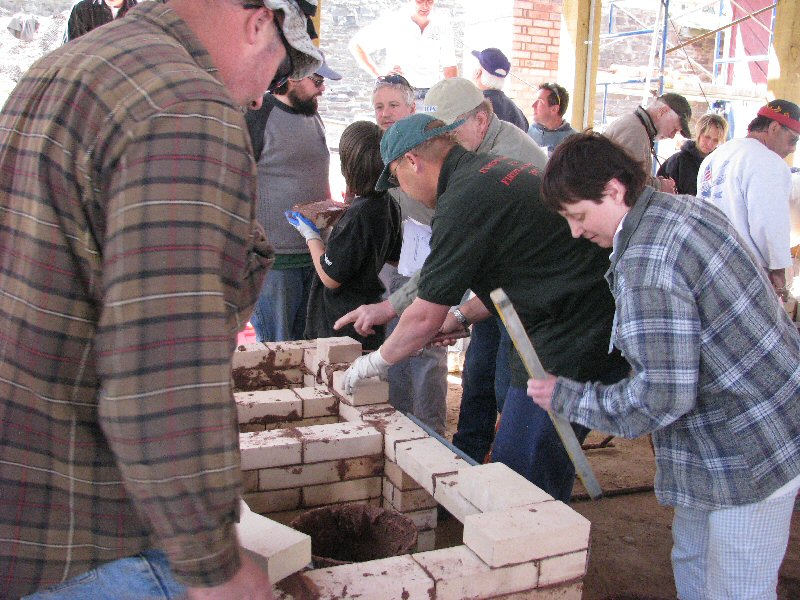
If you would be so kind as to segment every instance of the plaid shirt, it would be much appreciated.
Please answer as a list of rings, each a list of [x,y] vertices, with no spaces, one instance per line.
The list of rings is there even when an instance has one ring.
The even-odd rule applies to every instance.
[[[709,203],[687,196],[670,196],[647,188],[625,218],[607,276],[617,303],[613,343],[620,348],[633,367],[633,376],[614,385],[583,384],[559,378],[554,395],[553,410],[574,422],[620,436],[635,437],[652,431],[657,463],[656,492],[661,503],[706,509],[751,503],[765,498],[800,473],[800,336],[784,311],[760,267],[755,264],[725,216]]]
[[[242,111],[227,95],[203,46],[167,4],[147,2],[121,19],[58,49],[33,65],[13,92],[0,115],[0,398],[0,597],[14,597],[72,577],[95,566],[155,546],[166,550],[177,576],[186,584],[208,586],[228,580],[239,567],[234,526],[241,482],[238,437],[229,366],[236,337],[256,297],[272,251],[254,225],[255,170]]]

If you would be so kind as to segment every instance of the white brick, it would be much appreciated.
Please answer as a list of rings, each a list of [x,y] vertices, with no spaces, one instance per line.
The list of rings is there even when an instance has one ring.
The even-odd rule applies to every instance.
[[[550,558],[543,559],[540,564],[539,586],[547,586],[559,583],[571,581],[584,577],[586,573],[588,553],[587,551],[580,551]]]
[[[361,343],[347,336],[341,337],[319,338],[316,341],[317,355],[316,361],[332,364],[337,363],[351,363],[361,355],[362,350]]]
[[[302,382],[304,387],[314,387],[317,383],[315,375],[310,374],[304,372],[303,377],[303,382]]]
[[[540,559],[566,553],[580,551],[588,548],[590,522],[561,502],[553,501],[501,511],[471,515],[465,518],[463,540],[466,545],[491,566],[497,567]]]
[[[338,401],[334,394],[325,386],[315,386],[311,387],[305,387],[294,390],[294,393],[299,397],[302,402],[302,414],[303,418],[338,416]]]
[[[297,429],[302,432],[303,452],[303,460],[304,464],[373,455],[382,452],[383,440],[379,431],[370,425],[346,422],[336,424],[306,427]]]
[[[259,479],[257,470],[242,471],[243,487],[243,492],[253,492],[258,491],[258,485]]]
[[[303,409],[302,400],[291,390],[273,390],[263,391],[238,392],[234,394],[238,416],[239,424],[260,423],[264,424],[284,421],[297,420],[301,418]]]
[[[465,460],[434,438],[427,437],[421,439],[400,443],[395,446],[395,460],[398,466],[430,493],[434,494],[435,478],[450,474],[456,473],[467,464]]]
[[[419,531],[418,534],[417,543],[414,549],[414,553],[433,551],[436,545],[436,534],[435,530],[428,530],[426,531]]]
[[[302,442],[292,434],[292,430],[278,430],[240,434],[241,464],[242,470],[260,469],[301,463],[302,451]]]
[[[388,382],[383,381],[376,377],[372,377],[361,380],[354,390],[353,394],[347,394],[344,390],[343,383],[345,375],[345,371],[335,371],[333,374],[333,388],[339,394],[343,401],[354,406],[360,406],[385,403],[388,403],[388,393],[389,389]]]
[[[416,481],[407,474],[394,462],[387,459],[384,462],[384,474],[394,486],[402,490],[420,489],[421,487]]]
[[[314,597],[319,599],[354,598],[361,600],[427,600],[433,597],[434,583],[421,567],[408,555],[309,571],[295,575],[284,582],[285,595],[276,597],[297,599],[308,597],[306,590],[314,590]]]
[[[498,511],[553,500],[553,498],[529,481],[502,463],[488,463],[490,464],[470,466],[458,471],[460,493],[472,504],[479,508],[483,512]]]
[[[429,436],[425,431],[399,412],[393,411],[383,416],[369,421],[364,414],[362,417],[365,421],[371,423],[382,431],[384,435],[384,451],[387,458],[396,462],[396,454],[395,449],[398,444],[412,440],[418,439],[429,438]]]
[[[302,488],[303,492],[303,506],[308,507],[313,507],[327,505],[332,503],[351,502],[364,500],[379,497],[381,493],[381,477],[376,477],[366,478],[307,487]]]
[[[296,422],[294,422],[290,425],[298,427],[306,427],[320,425],[326,425],[339,423],[340,421],[338,416],[330,416],[328,417],[319,417],[306,419]]]
[[[362,457],[302,465],[258,470],[258,486],[262,491],[300,487],[367,477],[381,476],[383,465],[383,458],[381,454],[377,454],[367,457]]]
[[[417,511],[405,512],[403,514],[414,522],[417,529],[421,531],[434,529],[437,527],[438,511],[436,508],[431,508]]]
[[[481,511],[462,496],[459,491],[458,474],[442,477],[437,479],[434,494],[435,500],[462,523],[468,515],[480,513]]]
[[[268,573],[271,582],[278,582],[287,576],[304,568],[311,561],[311,538],[307,535],[252,512],[243,501],[240,522],[235,526],[241,547],[253,554],[249,555]]]
[[[264,491],[245,493],[242,497],[252,511],[260,514],[264,514],[281,511],[292,510],[299,508],[301,503],[300,496],[301,489],[291,489],[289,490],[283,490],[263,492]]]
[[[303,513],[307,512],[307,509],[296,509],[287,511],[271,512],[268,514],[268,518],[279,523],[289,526],[294,519]]]
[[[309,348],[304,349],[304,358],[303,363],[307,370],[314,375],[316,375],[319,367],[319,363],[317,360],[317,355],[316,346]]]
[[[436,582],[436,600],[461,600],[465,598],[488,598],[500,595],[528,590],[537,587],[538,573],[537,564],[532,562],[496,569],[491,568],[464,545],[411,555]]]
[[[282,341],[278,342],[265,342],[268,352],[274,352],[274,363],[277,368],[284,369],[292,367],[300,367],[303,363],[303,354],[305,349],[309,343],[302,341]]]
[[[395,510],[403,513],[417,511],[430,508],[436,508],[437,504],[433,497],[424,489],[405,491],[399,490],[390,482],[384,478],[382,484],[382,495]]]
[[[339,402],[338,409],[339,417],[344,420],[352,422],[365,422],[371,424],[382,424],[385,417],[398,412],[388,404],[379,404],[356,407],[343,402]]]
[[[253,368],[261,365],[268,355],[268,352],[265,344],[257,342],[253,343],[243,344],[238,346],[232,357],[232,369],[241,368]]]
[[[545,589],[536,589],[505,595],[497,596],[493,596],[491,600],[582,600],[583,594],[583,585],[581,581],[569,584]]]
[[[291,385],[295,385],[295,387],[302,387],[304,374],[302,370],[298,368],[291,368],[278,371],[275,371],[270,379],[282,388],[288,387]]]

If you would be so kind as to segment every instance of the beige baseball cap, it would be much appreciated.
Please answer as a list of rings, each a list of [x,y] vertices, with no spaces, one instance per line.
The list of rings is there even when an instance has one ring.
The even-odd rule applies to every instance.
[[[457,77],[442,80],[435,84],[427,93],[424,100],[424,105],[421,112],[427,113],[443,121],[447,124],[451,124],[464,114],[479,106],[484,100],[483,93],[469,80]]]

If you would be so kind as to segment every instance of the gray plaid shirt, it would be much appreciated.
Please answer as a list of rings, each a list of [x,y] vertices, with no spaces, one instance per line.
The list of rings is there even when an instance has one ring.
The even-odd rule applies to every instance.
[[[800,335],[783,310],[760,267],[755,264],[730,223],[716,207],[694,197],[665,195],[647,187],[627,216],[616,241],[608,279],[617,304],[613,340],[632,365],[632,376],[612,386],[558,379],[552,409],[569,420],[619,436],[632,438],[652,431],[657,463],[656,494],[663,504],[712,509],[760,501],[800,473]]]

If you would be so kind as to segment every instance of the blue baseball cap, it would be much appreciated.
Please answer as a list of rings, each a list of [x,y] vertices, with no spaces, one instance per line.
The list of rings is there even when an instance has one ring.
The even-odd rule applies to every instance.
[[[472,51],[472,55],[477,58],[482,68],[489,73],[497,77],[504,78],[510,73],[511,64],[505,54],[497,48],[490,47],[480,51]]]
[[[390,168],[391,163],[399,158],[409,151],[428,140],[453,130],[463,124],[463,118],[451,124],[427,129],[430,124],[439,119],[427,113],[415,113],[396,122],[382,136],[380,147],[381,158],[385,166],[375,186],[376,191],[384,191],[392,187],[389,181],[391,175]]]

